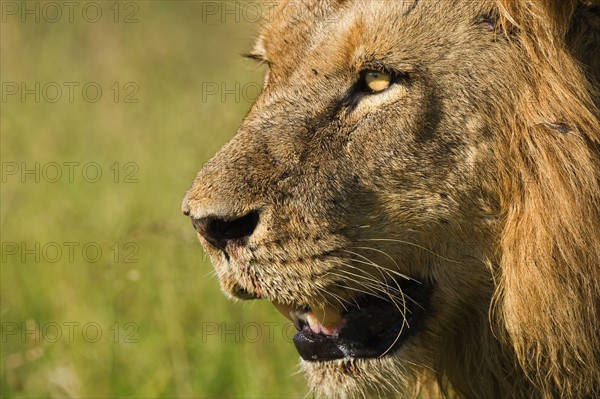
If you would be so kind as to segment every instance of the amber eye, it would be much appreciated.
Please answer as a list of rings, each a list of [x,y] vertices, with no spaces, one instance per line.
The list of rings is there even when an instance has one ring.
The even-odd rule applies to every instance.
[[[387,72],[372,70],[363,72],[362,78],[365,91],[372,93],[378,93],[383,91],[389,88],[393,83],[393,77],[391,73]]]

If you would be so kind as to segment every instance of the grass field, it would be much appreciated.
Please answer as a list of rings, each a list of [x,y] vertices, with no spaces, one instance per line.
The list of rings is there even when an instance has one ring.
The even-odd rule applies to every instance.
[[[247,22],[253,14],[239,2],[161,1],[73,3],[71,11],[61,2],[53,3],[3,1],[0,50],[2,90],[1,115],[1,153],[2,163],[1,218],[2,263],[1,276],[2,366],[0,395],[5,398],[71,397],[75,398],[166,397],[193,398],[241,397],[245,398],[302,397],[307,393],[302,375],[295,375],[298,357],[283,319],[268,302],[231,303],[221,294],[209,261],[203,254],[189,221],[180,212],[181,199],[204,162],[232,136],[248,108],[262,70],[239,55],[249,50],[257,25]]]

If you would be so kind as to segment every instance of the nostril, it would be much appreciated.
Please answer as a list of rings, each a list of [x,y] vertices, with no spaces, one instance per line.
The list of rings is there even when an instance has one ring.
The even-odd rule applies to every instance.
[[[226,240],[238,239],[247,237],[251,235],[256,227],[257,226],[259,217],[257,212],[252,212],[241,218],[230,221],[226,221],[215,219],[209,222],[209,234],[217,239]]]
[[[191,219],[196,230],[209,242],[220,249],[224,249],[229,241],[242,239],[252,235],[259,221],[259,214],[256,210],[242,217],[232,220],[227,220],[222,218],[211,216],[198,219]]]

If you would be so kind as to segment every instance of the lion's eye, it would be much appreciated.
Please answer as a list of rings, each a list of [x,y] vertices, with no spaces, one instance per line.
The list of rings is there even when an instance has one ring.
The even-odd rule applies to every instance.
[[[370,70],[364,72],[362,78],[364,90],[371,93],[378,93],[383,91],[389,88],[393,83],[393,75],[388,72]]]

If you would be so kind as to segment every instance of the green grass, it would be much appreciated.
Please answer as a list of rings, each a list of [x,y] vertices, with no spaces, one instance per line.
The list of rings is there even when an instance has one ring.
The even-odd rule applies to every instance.
[[[203,82],[235,84],[261,82],[261,70],[239,55],[249,50],[257,27],[234,19],[202,21],[202,3],[195,1],[138,1],[137,24],[114,23],[108,7],[114,2],[100,2],[104,16],[98,23],[87,23],[76,11],[73,24],[64,19],[56,23],[29,20],[22,24],[19,16],[2,14],[8,19],[1,24],[1,78],[3,85],[25,82],[29,88],[55,81],[63,88],[63,97],[56,103],[11,95],[1,101],[1,154],[3,169],[1,196],[1,236],[2,246],[1,293],[2,345],[1,396],[6,398],[61,397],[211,398],[218,397],[302,397],[307,393],[302,375],[295,375],[298,357],[292,343],[283,337],[284,319],[267,303],[231,303],[221,294],[211,266],[196,240],[190,221],[179,212],[182,197],[204,162],[232,136],[251,104],[247,101],[223,101],[216,95],[202,101]],[[98,103],[88,103],[82,98],[80,88],[87,82],[96,82],[104,92]],[[102,176],[96,184],[84,180],[80,167],[94,162],[102,169]],[[38,162],[42,173],[37,183],[34,175],[10,175],[7,168],[12,166],[34,168]],[[127,81],[137,86],[136,103],[123,103]],[[36,254],[12,254],[13,245],[35,248],[37,242],[40,249]],[[73,103],[68,100],[66,82],[78,82]],[[79,162],[71,183],[64,162]],[[62,166],[63,176],[56,182],[48,181],[54,178],[53,162]],[[115,103],[110,85],[119,81],[120,99]],[[87,243],[93,243],[86,259],[81,248]],[[133,182],[124,183],[125,174],[133,172]],[[120,166],[117,182],[111,164]],[[69,260],[68,245],[78,245]],[[271,332],[264,323],[279,322]],[[237,326],[246,337],[229,332]],[[94,246],[103,251],[95,262]],[[258,340],[254,323],[262,326]],[[97,327],[103,334],[94,343]],[[219,330],[212,335],[205,329],[215,327]],[[56,337],[57,325],[63,335]]]

